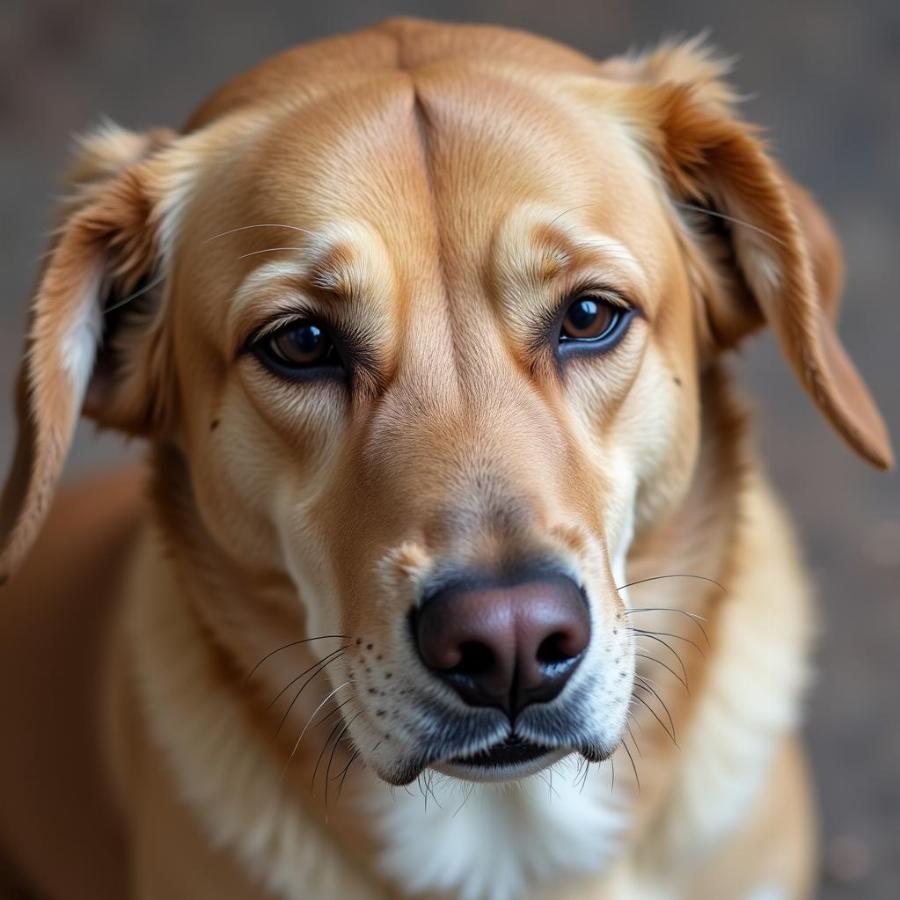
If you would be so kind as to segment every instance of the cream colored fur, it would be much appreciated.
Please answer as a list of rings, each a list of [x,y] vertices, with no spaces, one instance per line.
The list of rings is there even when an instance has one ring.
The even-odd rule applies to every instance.
[[[135,135],[108,125],[83,144],[61,224],[33,302],[19,391],[20,439],[0,514],[0,579],[13,576],[0,609],[0,704],[11,739],[0,743],[0,870],[48,900],[313,900],[421,897],[449,900],[734,900],[812,896],[815,849],[811,802],[799,740],[815,617],[789,525],[756,460],[722,354],[765,322],[812,400],[853,449],[880,467],[892,462],[888,432],[834,330],[841,260],[825,215],[771,160],[753,128],[741,120],[721,65],[695,41],[601,64],[520,32],[400,20],[285,53],[237,79],[205,103],[183,131]],[[562,691],[509,717],[462,701],[415,649],[411,625],[440,578],[522,574],[546,559],[586,601],[590,637]],[[81,409],[98,423],[147,439],[149,470],[108,475],[50,501]],[[615,345],[568,356],[560,336],[572,304],[585,295],[628,322]],[[263,351],[283,330],[311,321],[333,339],[340,366],[286,371]],[[548,748],[528,776],[510,768],[465,782],[466,760],[509,734]]]

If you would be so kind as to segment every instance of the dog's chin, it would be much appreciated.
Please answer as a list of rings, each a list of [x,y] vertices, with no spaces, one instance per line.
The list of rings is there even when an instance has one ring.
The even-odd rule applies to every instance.
[[[475,754],[433,763],[430,767],[443,774],[471,782],[502,782],[515,780],[535,774],[562,759],[573,751],[569,748],[552,748],[517,739],[507,739]]]

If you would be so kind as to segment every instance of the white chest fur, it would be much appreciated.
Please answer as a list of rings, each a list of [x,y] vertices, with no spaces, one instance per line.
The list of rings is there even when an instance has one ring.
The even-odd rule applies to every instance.
[[[514,900],[528,895],[533,884],[559,882],[602,871],[615,856],[627,817],[623,804],[611,794],[609,765],[592,766],[585,780],[575,760],[565,759],[549,770],[515,785],[467,784],[438,775],[414,792],[379,790],[374,804],[385,849],[380,863],[384,871],[404,893],[443,892],[460,900]]]

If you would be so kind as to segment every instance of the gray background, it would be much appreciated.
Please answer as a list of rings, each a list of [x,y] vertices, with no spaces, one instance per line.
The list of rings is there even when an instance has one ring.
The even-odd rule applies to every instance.
[[[725,3],[714,0],[555,2],[427,2],[399,4],[332,1],[308,8],[296,0],[131,3],[128,8],[99,0],[69,2],[0,3],[0,265],[4,287],[0,313],[0,460],[5,467],[13,451],[10,392],[24,319],[24,304],[46,235],[71,133],[95,124],[101,113],[133,128],[181,123],[192,108],[227,77],[284,46],[400,13],[511,24],[566,41],[597,57],[646,44],[666,34],[690,35],[709,27],[714,45],[739,58],[734,79],[748,98],[745,115],[769,127],[777,153],[798,179],[813,189],[833,216],[846,248],[849,276],[841,333],[866,376],[894,433],[900,438],[900,370],[897,345],[900,320],[900,195],[900,4],[897,0]],[[809,737],[823,813],[826,860],[822,898],[900,898],[900,658],[895,647],[900,636],[900,487],[897,476],[876,474],[851,456],[815,415],[786,371],[768,336],[749,345],[736,365],[757,401],[760,441],[776,482],[794,512],[821,594],[824,624],[818,684],[810,705]],[[69,475],[123,455],[122,442],[84,427],[71,460]]]

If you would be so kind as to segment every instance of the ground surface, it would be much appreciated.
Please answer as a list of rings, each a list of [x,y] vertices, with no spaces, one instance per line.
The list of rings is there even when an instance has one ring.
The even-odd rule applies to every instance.
[[[898,439],[900,426],[900,5],[894,0],[854,3],[831,0],[726,4],[712,0],[660,2],[494,0],[393,4],[336,0],[315,6],[289,0],[130,3],[4,0],[0,14],[0,264],[4,288],[0,318],[0,465],[11,456],[12,428],[9,394],[23,323],[24,304],[50,220],[51,200],[72,132],[95,123],[102,113],[130,127],[178,123],[221,80],[281,47],[400,12],[454,19],[498,21],[546,33],[600,56],[675,33],[691,35],[709,26],[713,41],[729,54],[739,54],[735,80],[748,95],[747,114],[769,127],[778,153],[795,175],[817,193],[836,220],[847,250],[849,280],[841,332],[862,367]],[[808,406],[767,337],[748,348],[738,366],[759,406],[760,441],[774,478],[793,510],[821,591],[825,626],[808,728],[832,872],[820,894],[828,900],[883,900],[900,896],[900,655],[900,478],[873,473],[847,453]],[[69,472],[122,455],[121,443],[83,430]]]

